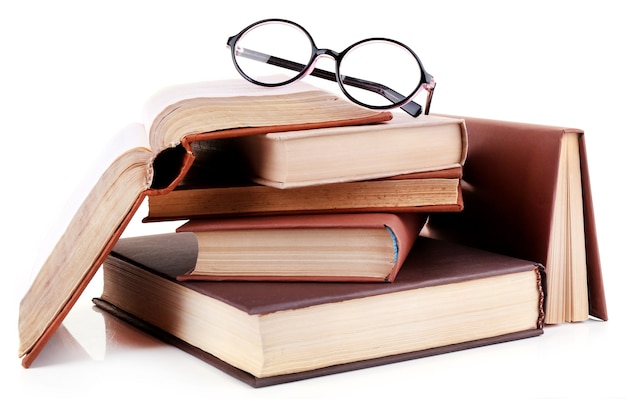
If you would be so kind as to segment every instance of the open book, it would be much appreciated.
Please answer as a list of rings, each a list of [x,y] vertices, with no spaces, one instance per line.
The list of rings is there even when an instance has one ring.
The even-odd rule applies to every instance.
[[[546,324],[553,324],[586,320],[590,315],[606,321],[608,316],[599,253],[583,130],[569,128],[475,118],[464,118],[467,126],[469,153],[464,169],[462,185],[465,209],[461,212],[432,214],[423,233],[431,237],[456,241],[488,250],[538,262],[546,266]]]
[[[118,155],[95,184],[53,249],[21,301],[19,316],[20,355],[24,368],[29,366],[60,324],[105,259],[145,197],[169,192],[183,179],[197,155],[192,148],[193,143],[222,138],[273,132],[357,124],[370,124],[391,120],[392,114],[388,112],[378,112],[359,107],[335,95],[301,82],[287,87],[269,89],[256,86],[242,80],[232,80],[181,85],[164,89],[147,101],[145,123],[130,125],[122,131],[118,146],[113,149]]]

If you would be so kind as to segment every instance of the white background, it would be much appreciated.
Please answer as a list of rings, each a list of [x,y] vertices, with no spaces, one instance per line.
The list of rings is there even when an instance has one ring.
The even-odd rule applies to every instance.
[[[122,394],[126,397],[171,397],[176,394],[219,397],[335,397],[360,394],[432,397],[626,397],[622,361],[626,357],[624,312],[623,195],[626,93],[623,6],[619,1],[525,1],[521,2],[449,1],[340,2],[258,1],[217,2],[203,1],[33,1],[3,1],[0,6],[0,123],[4,144],[0,154],[2,191],[2,324],[2,397],[78,397]],[[92,308],[89,300],[100,293],[101,275],[97,275],[63,325],[29,370],[22,369],[17,354],[17,305],[48,247],[58,217],[104,145],[123,125],[140,119],[143,102],[155,91],[169,84],[237,77],[225,46],[226,38],[254,21],[269,17],[289,18],[307,27],[319,46],[340,50],[362,37],[383,36],[398,39],[414,49],[438,83],[431,111],[581,128],[585,130],[610,319],[607,323],[594,321],[550,327],[538,338],[256,390],[252,389],[185,354],[103,316]],[[171,225],[141,225],[142,208],[125,235],[171,230]]]

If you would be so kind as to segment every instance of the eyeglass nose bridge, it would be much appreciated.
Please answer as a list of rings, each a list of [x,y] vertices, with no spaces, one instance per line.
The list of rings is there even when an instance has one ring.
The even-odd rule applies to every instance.
[[[326,56],[330,57],[335,59],[336,63],[339,59],[340,55],[341,54],[337,52],[329,49],[316,49],[315,52],[315,58],[316,60],[321,57]]]
[[[319,59],[325,57],[334,59],[335,63],[335,70],[338,70],[337,66],[338,66],[340,59],[340,53],[333,50],[327,49],[322,49],[314,48],[312,59],[308,66],[305,70],[300,73],[301,76],[309,75],[333,81],[337,81],[337,74],[323,69],[316,68],[316,65]]]

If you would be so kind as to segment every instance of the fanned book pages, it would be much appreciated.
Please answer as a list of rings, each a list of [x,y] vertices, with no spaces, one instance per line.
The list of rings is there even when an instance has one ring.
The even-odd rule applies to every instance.
[[[552,324],[585,320],[591,315],[603,320],[608,318],[596,231],[594,212],[583,131],[577,129],[474,118],[464,118],[467,126],[469,151],[464,171],[462,185],[465,209],[457,214],[432,214],[423,232],[426,236],[452,240],[490,250],[539,262],[546,266],[546,323]]]
[[[196,159],[204,157],[202,149],[212,146],[196,144],[231,137],[282,131],[287,131],[357,124],[374,124],[391,120],[392,114],[388,112],[377,112],[359,107],[338,96],[301,82],[287,87],[272,89],[259,87],[240,79],[223,81],[205,82],[169,87],[156,94],[146,104],[146,122],[132,124],[121,131],[109,154],[112,159],[101,176],[96,176],[88,194],[75,214],[71,215],[65,231],[42,265],[20,304],[19,319],[19,353],[24,367],[28,367],[61,323],[105,258],[146,196],[164,194],[173,189],[184,178]],[[214,174],[227,173],[222,169],[217,169]]]
[[[178,281],[176,277],[194,265],[196,258],[196,243],[192,233],[172,233],[121,239],[104,263],[104,286],[102,296],[93,300],[99,306],[128,322],[256,387],[292,381],[540,335],[543,329],[542,265],[449,242],[419,237],[393,283],[236,282]]]
[[[426,215],[422,213],[365,213],[361,214],[315,214],[191,220],[178,228],[176,232],[192,232],[197,240],[197,258],[195,266],[177,279],[184,280],[315,281],[340,282],[344,281],[393,282],[426,220]]]

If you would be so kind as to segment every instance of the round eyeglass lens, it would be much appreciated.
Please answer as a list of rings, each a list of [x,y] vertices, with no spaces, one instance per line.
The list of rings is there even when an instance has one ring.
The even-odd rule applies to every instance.
[[[257,25],[245,32],[235,44],[235,61],[241,72],[254,81],[266,85],[279,85],[292,79],[305,70],[312,57],[313,51],[313,45],[308,35],[300,28],[292,24],[280,22],[269,22]]]
[[[351,48],[346,52],[340,62],[339,69],[343,88],[348,96],[352,97],[355,101],[371,107],[392,107],[403,103],[407,98],[415,94],[421,82],[422,72],[418,60],[407,48],[393,41],[377,39],[373,39],[362,42]]]

